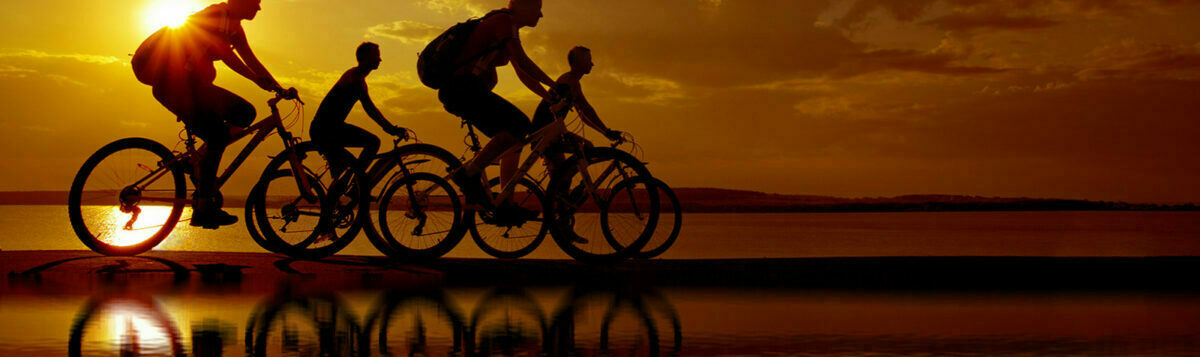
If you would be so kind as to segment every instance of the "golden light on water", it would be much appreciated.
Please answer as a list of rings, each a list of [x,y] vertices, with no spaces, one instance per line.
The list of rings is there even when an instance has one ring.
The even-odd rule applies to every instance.
[[[105,232],[97,232],[96,236],[107,244],[119,246],[128,246],[140,243],[152,237],[162,226],[170,214],[171,206],[151,206],[141,205],[141,212],[130,228],[126,230],[126,225],[130,220],[133,214],[121,212],[118,206],[97,207],[101,210],[98,214],[106,215],[102,226]]]
[[[203,4],[194,0],[158,0],[147,7],[143,13],[143,26],[149,31],[154,31],[165,26],[174,28],[182,25],[186,22],[188,15],[203,8]]]
[[[118,301],[106,307],[98,326],[104,326],[104,331],[96,336],[124,353],[132,353],[145,356],[171,356],[173,351],[172,341],[173,327],[165,323],[160,316],[155,316],[155,311],[149,309],[141,303],[133,301]]]

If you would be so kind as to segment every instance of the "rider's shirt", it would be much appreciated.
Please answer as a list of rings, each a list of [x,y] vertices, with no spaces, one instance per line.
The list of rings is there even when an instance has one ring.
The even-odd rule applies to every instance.
[[[316,113],[312,123],[312,127],[327,127],[331,125],[344,123],[353,107],[363,96],[366,90],[365,80],[359,73],[355,67],[347,70],[322,101]]]
[[[471,63],[466,64],[456,72],[456,76],[468,76],[480,80],[489,89],[494,88],[497,82],[496,68],[508,64],[509,60],[509,53],[504,45],[505,41],[519,39],[519,32],[513,24],[512,16],[509,12],[502,10],[496,10],[497,12],[487,17],[477,26],[460,53],[456,63],[460,63],[480,53],[493,49],[495,49]]]
[[[188,66],[189,76],[192,80],[204,83],[212,83],[216,76],[216,70],[213,62],[221,59],[220,54],[231,50],[235,39],[245,36],[239,20],[228,16],[229,6],[226,2],[212,5],[189,16],[185,27],[189,42]]]

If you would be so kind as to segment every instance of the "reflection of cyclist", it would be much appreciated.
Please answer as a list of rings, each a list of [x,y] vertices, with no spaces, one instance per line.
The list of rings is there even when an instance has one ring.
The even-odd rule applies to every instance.
[[[366,165],[377,152],[380,146],[380,140],[373,134],[356,126],[344,122],[355,103],[361,102],[365,112],[389,134],[402,136],[407,130],[393,125],[387,121],[370,98],[365,78],[381,64],[379,45],[369,42],[363,42],[356,50],[358,65],[346,71],[322,101],[310,126],[313,141],[317,143],[318,147],[329,159],[334,177],[338,177],[343,169],[357,160],[345,147],[362,147],[357,164]]]
[[[498,82],[496,68],[512,62],[514,70],[524,85],[540,97],[550,99],[551,95],[542,85],[552,86],[553,82],[526,54],[521,43],[518,30],[523,27],[535,27],[541,16],[542,0],[510,0],[507,8],[494,11],[484,18],[472,32],[455,63],[460,63],[476,57],[454,73],[452,78],[439,92],[439,98],[448,112],[459,116],[491,138],[484,148],[453,177],[468,199],[479,204],[491,205],[484,193],[479,178],[483,169],[509,148],[522,147],[524,136],[528,133],[529,119],[522,111],[492,91]],[[519,149],[514,154],[501,158],[501,184],[505,183],[516,172]]]
[[[196,187],[194,211],[190,225],[211,228],[235,223],[238,218],[221,210],[216,184],[216,176],[223,152],[231,139],[231,133],[252,123],[256,115],[254,106],[242,98],[213,84],[216,74],[213,62],[219,59],[235,72],[253,81],[264,90],[282,91],[281,87],[261,63],[249,47],[241,24],[241,20],[252,20],[260,9],[260,0],[229,0],[226,2],[212,5],[189,16],[187,22],[176,34],[174,47],[183,52],[179,57],[183,63],[169,65],[159,82],[153,84],[153,96],[170,111],[184,120],[186,125],[205,142],[207,149],[200,159],[199,172],[195,173]],[[235,127],[231,129],[226,123]]]
[[[580,81],[584,75],[589,74],[594,65],[590,51],[587,47],[577,46],[568,51],[568,62],[571,70],[557,78],[555,91],[569,101],[577,111],[585,124],[602,133],[610,140],[616,141],[621,139],[621,132],[609,129],[600,119],[584,95]],[[551,102],[544,100],[537,107],[532,124],[532,131],[549,124],[556,118],[564,116],[571,109],[565,106],[557,113],[551,113]],[[564,161],[562,150],[554,150],[546,152],[547,162],[553,165]],[[575,136],[568,133],[568,137]]]

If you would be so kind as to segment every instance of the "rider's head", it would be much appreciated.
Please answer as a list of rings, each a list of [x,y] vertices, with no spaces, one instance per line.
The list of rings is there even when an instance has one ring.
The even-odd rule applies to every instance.
[[[582,46],[577,46],[568,51],[568,62],[571,68],[571,71],[586,74],[590,73],[594,65],[591,54],[590,49]]]
[[[234,18],[246,20],[250,20],[254,19],[258,11],[261,10],[260,4],[262,0],[227,0],[230,6],[229,11],[229,15]]]
[[[542,0],[509,0],[508,9],[512,12],[514,23],[519,27],[535,27],[542,16],[541,7],[542,9]]]
[[[373,70],[378,68],[381,62],[381,58],[379,46],[377,44],[370,42],[364,42],[358,46],[356,50],[356,57],[360,68],[364,69]]]

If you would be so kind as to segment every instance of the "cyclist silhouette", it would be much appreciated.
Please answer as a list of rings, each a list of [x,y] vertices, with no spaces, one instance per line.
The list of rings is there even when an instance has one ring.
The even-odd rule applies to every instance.
[[[610,129],[603,123],[584,95],[580,81],[585,75],[590,73],[594,66],[590,49],[582,46],[576,46],[569,51],[567,56],[570,70],[559,77],[556,82],[555,91],[570,103],[577,111],[585,124],[601,133],[607,138],[613,141],[622,140],[622,132]],[[556,117],[564,116],[571,108],[565,106],[556,113],[551,113],[552,102],[543,100],[537,108],[532,123],[532,131],[550,124]],[[562,149],[551,145],[551,149],[546,152],[547,163],[552,167],[557,164],[565,161]],[[577,138],[574,134],[567,133],[565,138]],[[551,173],[555,170],[551,168]]]
[[[439,90],[438,96],[447,111],[460,117],[480,130],[491,139],[480,152],[452,177],[469,201],[486,206],[491,205],[480,179],[482,170],[504,152],[514,147],[521,147],[530,125],[529,118],[518,108],[492,91],[498,82],[496,68],[512,62],[514,70],[524,85],[537,95],[551,101],[553,96],[542,85],[553,86],[554,82],[529,58],[522,46],[519,36],[519,28],[535,27],[541,17],[542,0],[510,0],[506,9],[492,10],[473,31],[455,63],[461,63],[477,56],[476,60],[468,62],[455,71],[449,82]],[[520,154],[519,150],[501,159],[501,185],[505,185],[516,169]],[[536,214],[531,212],[521,212],[521,214]]]
[[[255,107],[246,100],[227,90],[214,85],[216,70],[213,62],[220,60],[236,73],[255,82],[261,89],[285,93],[279,84],[256,57],[248,43],[240,21],[254,19],[260,8],[261,0],[229,0],[208,7],[191,15],[183,26],[174,32],[171,49],[178,52],[179,63],[166,64],[161,79],[152,84],[154,97],[165,107],[183,120],[193,133],[203,139],[207,148],[199,161],[199,171],[195,173],[196,185],[194,211],[190,225],[213,229],[219,226],[236,223],[237,217],[222,211],[216,187],[216,176],[221,157],[233,134],[252,123],[256,115]],[[294,88],[286,92],[294,96]]]
[[[364,42],[355,50],[358,66],[348,69],[323,99],[310,126],[311,137],[321,152],[329,158],[333,177],[338,177],[345,168],[352,164],[366,166],[377,152],[380,146],[380,140],[373,134],[356,126],[344,122],[355,103],[361,102],[364,112],[388,133],[403,138],[406,133],[406,129],[391,124],[383,115],[372,101],[365,80],[366,76],[379,67],[381,60],[379,45],[369,42]],[[357,160],[345,147],[362,147]]]

